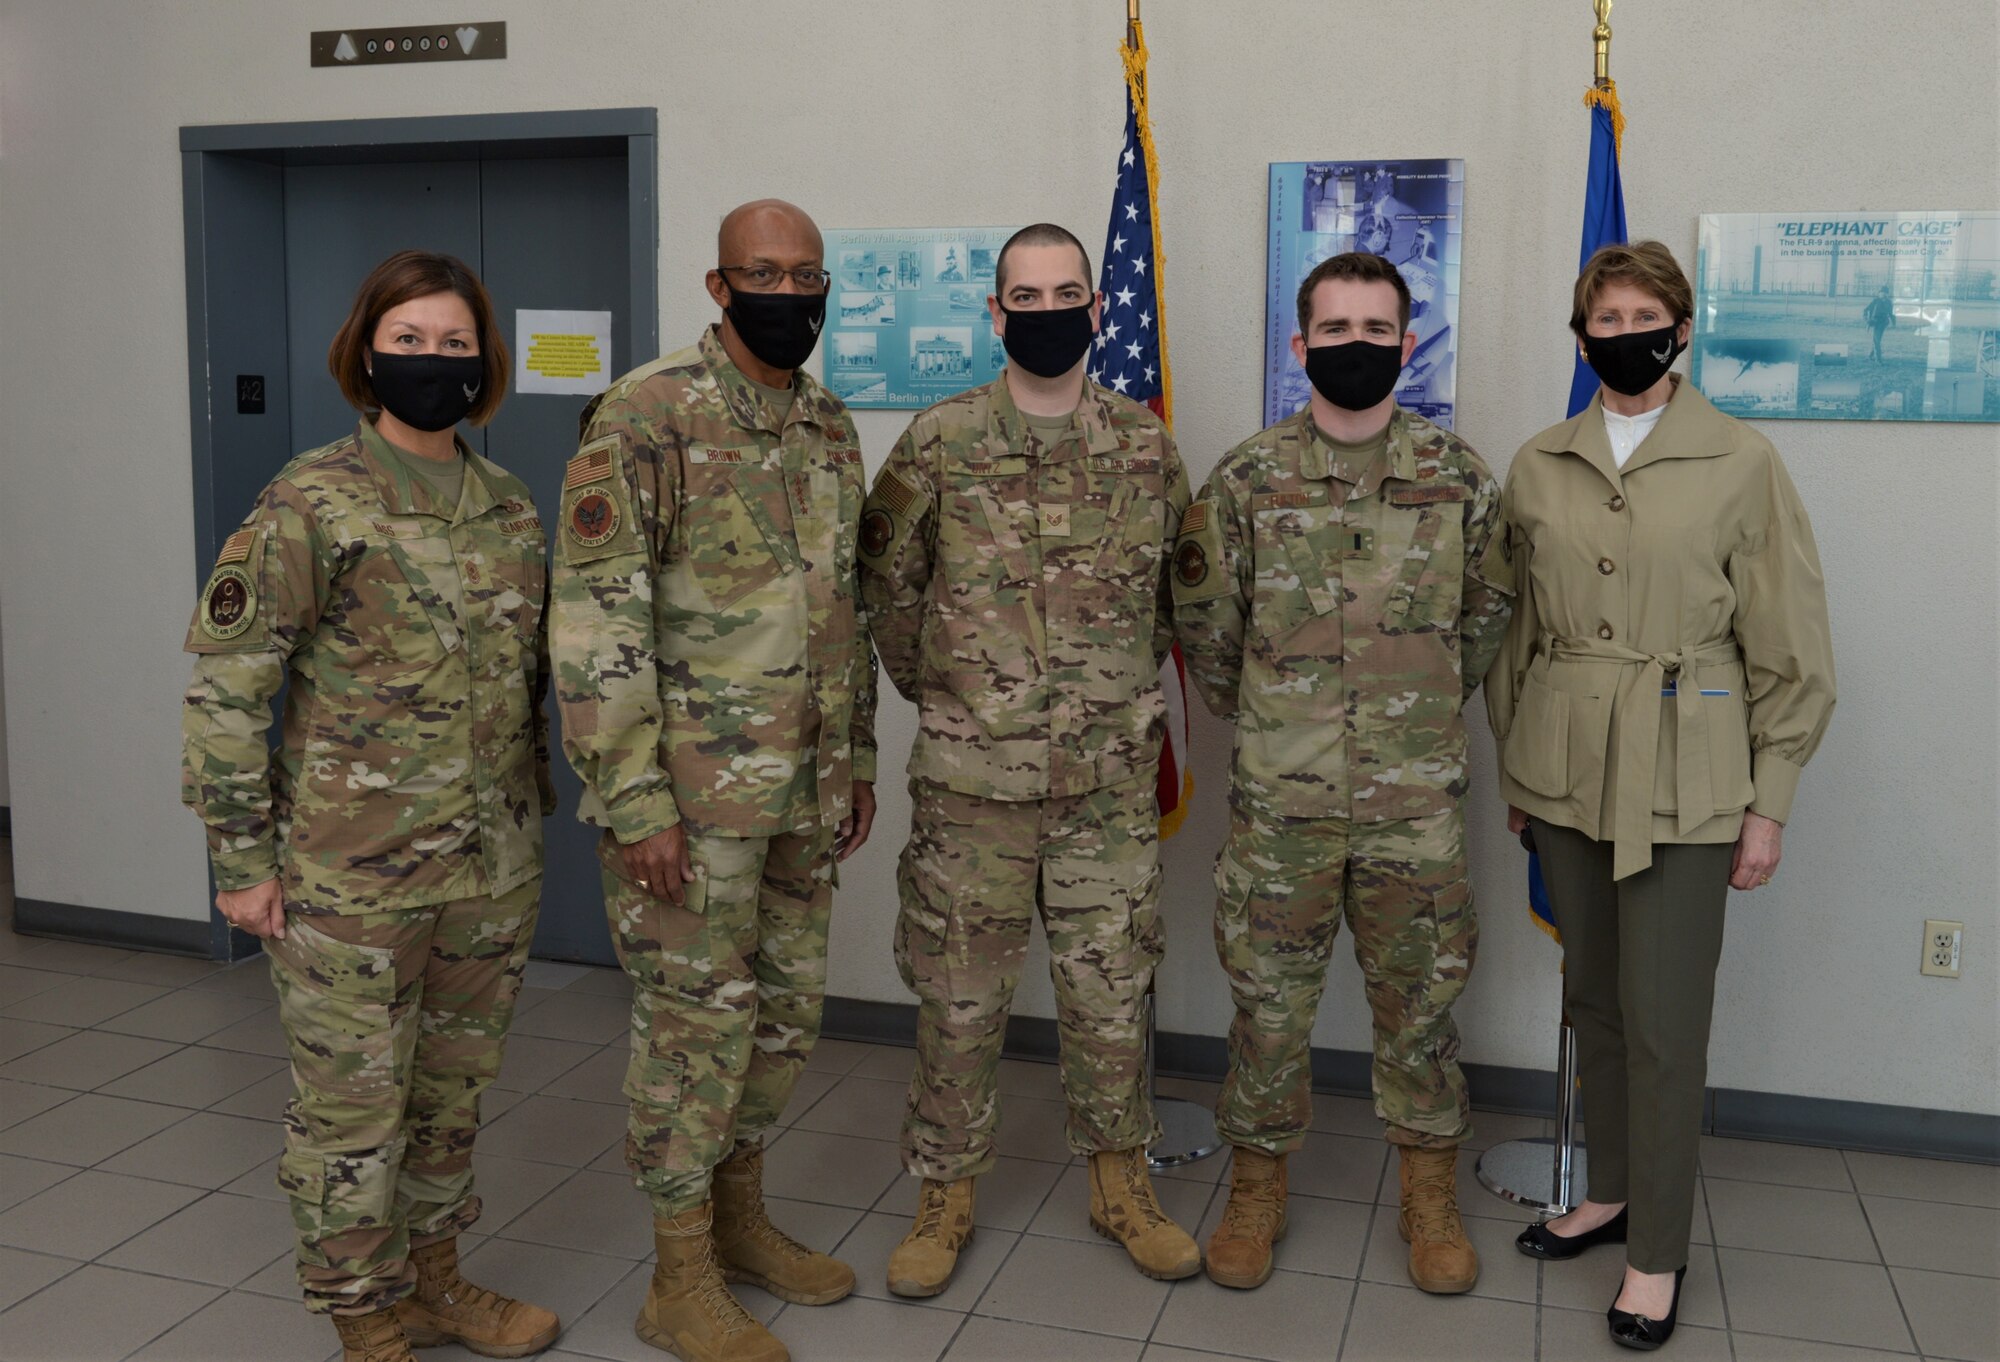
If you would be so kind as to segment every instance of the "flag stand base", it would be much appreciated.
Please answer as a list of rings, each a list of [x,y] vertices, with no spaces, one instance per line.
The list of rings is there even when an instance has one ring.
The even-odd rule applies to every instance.
[[[1194,1102],[1179,1098],[1156,1096],[1154,1103],[1157,1117],[1162,1127],[1161,1137],[1148,1150],[1148,1165],[1154,1172],[1187,1165],[1218,1153],[1224,1145],[1217,1132],[1212,1114]]]
[[[1557,1185],[1558,1142],[1545,1137],[1509,1141],[1484,1151],[1478,1161],[1476,1173],[1481,1184],[1496,1196],[1548,1216],[1565,1214],[1580,1203],[1587,1188],[1587,1150],[1576,1146],[1571,1153],[1571,1191],[1565,1199]]]

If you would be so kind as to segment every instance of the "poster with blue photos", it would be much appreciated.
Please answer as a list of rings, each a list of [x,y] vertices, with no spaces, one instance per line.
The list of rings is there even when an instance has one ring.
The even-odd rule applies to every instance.
[[[1717,408],[1739,417],[1836,420],[2000,422],[2000,211],[1890,211],[1702,214],[1695,277],[1697,295],[1690,372],[1694,383]]]
[[[823,383],[852,408],[921,409],[960,391],[994,380],[1006,360],[986,307],[999,250],[1015,229],[1004,228],[832,229],[824,233],[831,293],[821,347]]]
[[[1267,323],[1263,420],[1268,426],[1298,411],[1308,401],[1310,385],[1290,346],[1297,327],[1296,293],[1313,266],[1338,253],[1358,250],[1381,255],[1395,264],[1412,293],[1411,329],[1417,346],[1394,391],[1397,403],[1450,430],[1454,417],[1464,175],[1462,159],[1427,160],[1333,160],[1270,164]]]

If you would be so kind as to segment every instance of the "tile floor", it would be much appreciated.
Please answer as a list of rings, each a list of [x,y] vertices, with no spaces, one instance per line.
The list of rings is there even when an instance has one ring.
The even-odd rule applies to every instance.
[[[1008,1060],[1001,1166],[981,1187],[977,1235],[950,1290],[922,1304],[888,1298],[882,1268],[915,1202],[894,1145],[910,1051],[833,1040],[821,1044],[769,1157],[776,1218],[799,1237],[848,1258],[861,1276],[855,1297],[827,1309],[789,1307],[751,1288],[743,1295],[803,1362],[1152,1362],[1563,1359],[1616,1356],[1601,1319],[1620,1266],[1615,1253],[1541,1266],[1510,1248],[1521,1214],[1469,1182],[1461,1196],[1485,1270],[1473,1295],[1428,1299],[1408,1286],[1394,1218],[1395,1172],[1367,1103],[1322,1095],[1307,1149],[1293,1161],[1292,1227],[1272,1281],[1254,1293],[1224,1291],[1199,1278],[1171,1286],[1137,1277],[1118,1250],[1087,1232],[1085,1179],[1065,1147],[1053,1068]],[[330,1327],[300,1310],[291,1277],[289,1218],[272,1180],[288,1076],[262,961],[231,967],[22,937],[0,931],[0,1357],[12,1362],[308,1360],[336,1353]],[[2000,1359],[2000,1169],[1777,1144],[1705,1141],[1693,1260],[1673,1354],[1683,1362],[1848,1362],[1905,1357]],[[651,1251],[646,1211],[620,1168],[625,984],[617,972],[536,963],[476,1157],[486,1211],[465,1257],[476,1279],[555,1307],[567,1323],[554,1360],[662,1359],[631,1333]],[[1168,1212],[1206,1235],[1221,1212],[1223,1161],[1211,1160],[1160,1181]],[[1488,1114],[1475,1144],[1542,1132],[1542,1121]],[[10,859],[0,845],[0,905],[11,917]],[[1181,1096],[1212,1098],[1211,1085],[1171,1082]],[[459,1362],[469,1355],[445,1348],[426,1357]]]

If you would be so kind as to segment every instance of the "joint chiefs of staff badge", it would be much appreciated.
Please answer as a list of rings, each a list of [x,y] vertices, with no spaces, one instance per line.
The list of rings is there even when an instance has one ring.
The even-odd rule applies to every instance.
[[[590,491],[578,497],[571,508],[567,528],[572,539],[582,547],[596,547],[605,543],[616,533],[619,523],[619,514],[615,503],[604,492]]]
[[[254,620],[257,601],[254,586],[248,574],[240,567],[229,565],[217,568],[205,594],[201,617],[201,628],[213,639],[224,641],[240,636]]]
[[[860,530],[860,545],[862,552],[871,557],[877,557],[887,548],[893,537],[894,527],[891,517],[887,511],[878,508],[868,512],[862,519]]]
[[[1181,544],[1174,557],[1174,569],[1181,585],[1192,588],[1199,585],[1208,575],[1209,567],[1207,555],[1201,544],[1190,541]]]

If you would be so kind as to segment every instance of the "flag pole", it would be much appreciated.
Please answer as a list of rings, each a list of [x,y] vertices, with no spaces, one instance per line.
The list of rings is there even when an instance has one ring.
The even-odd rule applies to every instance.
[[[1505,1142],[1482,1153],[1476,1171],[1479,1181],[1493,1194],[1553,1217],[1575,1209],[1587,1192],[1587,1151],[1576,1136],[1577,1051],[1575,1033],[1565,1005],[1560,1015],[1553,1138],[1531,1138]],[[1612,121],[1614,145],[1622,141],[1623,117],[1609,71],[1610,15],[1614,0],[1592,0],[1596,23],[1592,33],[1594,52],[1594,80],[1585,105],[1605,107]],[[1522,840],[1533,850],[1527,833]]]

